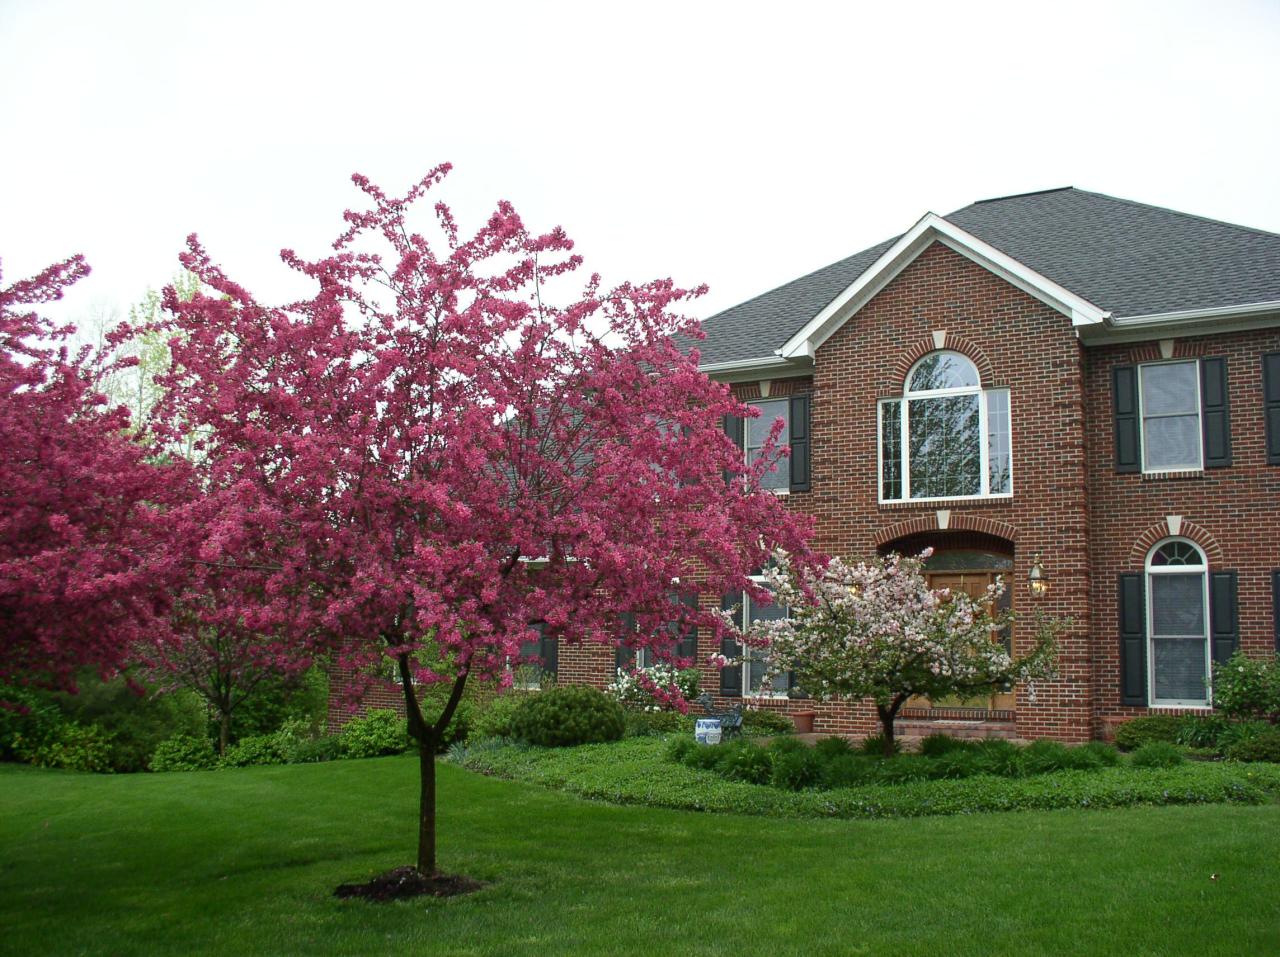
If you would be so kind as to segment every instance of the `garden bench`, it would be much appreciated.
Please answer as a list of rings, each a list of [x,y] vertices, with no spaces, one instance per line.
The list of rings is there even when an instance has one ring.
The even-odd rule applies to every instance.
[[[743,705],[739,703],[724,710],[716,710],[713,699],[709,692],[704,692],[695,700],[709,717],[718,718],[721,722],[722,741],[741,732]]]

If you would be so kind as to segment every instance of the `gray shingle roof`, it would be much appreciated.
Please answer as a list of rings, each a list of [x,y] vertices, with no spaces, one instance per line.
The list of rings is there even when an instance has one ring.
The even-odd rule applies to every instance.
[[[1069,187],[977,202],[949,214],[945,218],[1097,306],[1120,317],[1280,300],[1280,235]],[[712,316],[703,322],[702,363],[707,364],[769,356],[850,284],[896,241],[896,237]]]

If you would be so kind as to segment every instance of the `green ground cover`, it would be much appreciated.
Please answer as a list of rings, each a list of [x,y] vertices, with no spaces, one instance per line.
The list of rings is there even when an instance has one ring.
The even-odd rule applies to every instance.
[[[329,891],[340,881],[365,878],[411,858],[417,759],[395,758],[159,775],[98,776],[0,765],[0,952],[16,954],[221,954],[643,955],[1191,954],[1280,953],[1280,805],[1225,805],[989,814],[874,821],[778,819],[609,805],[444,766],[440,778],[442,860],[446,869],[492,882],[470,897],[379,905],[333,899]]]

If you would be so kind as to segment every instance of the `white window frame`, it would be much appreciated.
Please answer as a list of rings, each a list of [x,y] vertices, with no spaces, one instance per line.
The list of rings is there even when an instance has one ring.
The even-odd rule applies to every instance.
[[[790,396],[761,397],[746,403],[761,412],[760,419],[765,415],[764,410],[760,408],[760,403],[782,403],[786,411],[781,415],[787,422],[788,434],[792,425]],[[789,454],[777,461],[777,472],[784,475],[787,483],[781,487],[765,489],[776,495],[789,495],[792,478],[791,469],[791,458]],[[750,455],[752,447],[750,441],[751,419],[743,419],[743,459],[746,466],[751,464]]]
[[[771,691],[767,693],[760,691],[752,691],[750,677],[751,652],[756,649],[749,648],[744,645],[742,649],[742,660],[739,666],[741,679],[742,697],[763,700],[786,700],[790,697],[787,691]],[[745,591],[741,593],[739,623],[744,631],[752,624],[748,619],[751,605],[749,596]],[[762,576],[749,576],[752,582],[761,585],[766,585],[766,579]]]
[[[918,503],[1009,499],[1014,495],[1014,481],[1012,427],[1013,413],[1010,389],[984,389],[976,365],[966,356],[953,350],[934,350],[913,364],[905,379],[902,394],[881,399],[877,402],[876,457],[877,468],[876,481],[878,503],[883,504]],[[980,467],[980,493],[972,495],[955,495],[912,498],[910,487],[909,402],[913,400],[954,396],[959,395],[979,395]],[[997,493],[990,493],[988,403],[990,394],[999,392],[1005,394],[1009,420],[1009,491]],[[973,367],[978,385],[934,390],[912,390],[908,387],[919,364],[939,352],[960,356]],[[899,403],[899,436],[902,476],[902,498],[885,498],[883,431],[884,427],[884,409],[887,403]]]
[[[1196,359],[1180,359],[1142,363],[1138,365],[1138,418],[1141,442],[1142,474],[1172,474],[1201,472],[1204,468],[1204,435],[1203,403],[1200,360]],[[1147,468],[1147,454],[1148,446],[1144,402],[1143,375],[1146,368],[1168,365],[1192,365],[1195,370],[1194,379],[1195,385],[1197,426],[1196,430],[1197,452],[1197,464],[1175,467]]]
[[[1175,542],[1189,546],[1200,556],[1201,563],[1198,567],[1201,581],[1202,619],[1204,626],[1204,639],[1205,676],[1210,677],[1212,673],[1209,606],[1208,601],[1208,575],[1209,569],[1205,553],[1197,544],[1181,537],[1167,537],[1156,543],[1147,553],[1144,569],[1144,592],[1147,611],[1146,618],[1147,698],[1149,707],[1155,709],[1212,709],[1212,689],[1207,683],[1204,699],[1165,699],[1157,701],[1155,693],[1155,642],[1152,586],[1153,576],[1176,574],[1193,575],[1197,566],[1183,565],[1156,566],[1152,564],[1153,557],[1163,546]],[[1193,636],[1159,636],[1165,638],[1192,640]]]

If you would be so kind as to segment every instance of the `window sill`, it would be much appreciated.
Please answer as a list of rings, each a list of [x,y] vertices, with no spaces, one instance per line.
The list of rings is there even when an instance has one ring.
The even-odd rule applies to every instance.
[[[1155,711],[1187,711],[1212,712],[1213,708],[1212,704],[1206,703],[1170,703],[1166,702],[1147,705],[1147,709]]]
[[[1189,469],[1187,470],[1177,470],[1150,472],[1142,472],[1142,481],[1165,481],[1196,480],[1205,479],[1205,469]]]
[[[893,500],[882,500],[878,503],[880,508],[894,510],[916,508],[928,508],[933,509],[969,505],[1011,505],[1013,497],[1012,493],[1006,495],[990,496],[969,496],[949,498],[928,498]]]

